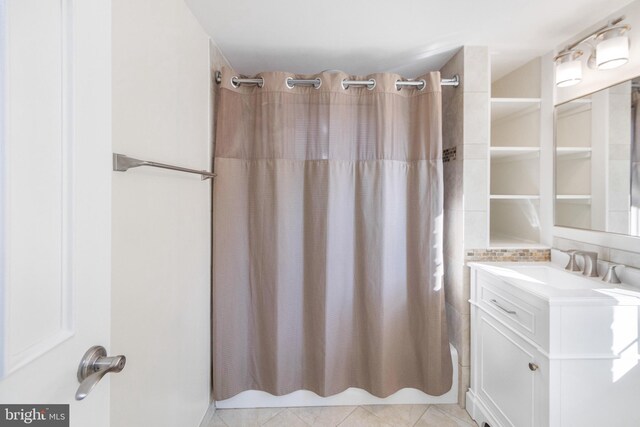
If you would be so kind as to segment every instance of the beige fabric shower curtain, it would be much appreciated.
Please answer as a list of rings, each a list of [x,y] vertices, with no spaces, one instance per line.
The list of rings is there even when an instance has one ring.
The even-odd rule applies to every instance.
[[[441,149],[441,98],[440,75],[437,71],[424,76],[425,89],[396,89],[397,74],[377,74],[365,77],[376,80],[375,88],[341,86],[343,79],[357,79],[341,72],[326,72],[306,78],[321,78],[321,87],[287,87],[285,79],[306,77],[278,72],[260,74],[265,85],[233,87],[233,70],[222,71],[217,118],[213,212],[213,360],[214,399],[223,400],[246,390],[262,390],[278,396],[305,388],[325,397],[355,386],[382,398],[409,386],[435,396],[449,391],[452,381],[452,367],[446,328],[442,257],[443,191]]]

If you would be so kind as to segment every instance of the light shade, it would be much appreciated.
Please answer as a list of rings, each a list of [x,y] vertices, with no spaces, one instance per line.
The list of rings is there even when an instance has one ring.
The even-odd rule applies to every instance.
[[[611,69],[618,67],[627,63],[629,59],[629,39],[625,34],[621,34],[617,33],[608,33],[612,35],[607,38],[608,34],[605,34],[603,40],[598,43],[596,47],[596,65],[599,70]]]
[[[579,59],[583,52],[568,52],[557,57],[556,58],[556,68],[555,79],[557,87],[565,87],[574,85],[578,83],[582,80],[582,61]]]

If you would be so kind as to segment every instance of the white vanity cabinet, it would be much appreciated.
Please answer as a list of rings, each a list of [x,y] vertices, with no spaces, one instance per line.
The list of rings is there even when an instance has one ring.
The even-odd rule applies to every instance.
[[[480,263],[471,265],[471,382],[467,397],[467,409],[480,426],[503,427],[640,426],[640,361],[638,355],[638,344],[640,293],[618,291],[603,284],[604,289],[576,289],[566,281],[559,289],[546,283],[538,277],[529,277],[526,273],[528,265],[520,271],[495,263]],[[601,284],[592,279],[579,279],[596,288]],[[553,277],[562,279],[564,272],[558,269]]]

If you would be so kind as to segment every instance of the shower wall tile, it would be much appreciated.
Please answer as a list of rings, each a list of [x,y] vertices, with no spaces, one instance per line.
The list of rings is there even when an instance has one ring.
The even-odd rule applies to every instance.
[[[480,211],[469,211],[465,210],[464,217],[464,244],[465,248],[483,248],[487,247],[488,241],[488,233],[487,214],[486,210]]]
[[[465,210],[482,211],[487,211],[488,205],[488,167],[486,159],[465,159],[463,165],[463,197]]]
[[[463,46],[440,70],[442,77],[451,77],[456,74],[460,76],[461,80],[460,84],[458,88],[448,87],[444,87],[442,92],[452,89],[463,89],[465,84],[464,73],[464,68],[465,66],[464,61],[465,49]]]
[[[465,73],[465,81],[464,92],[487,92],[490,87],[490,62],[489,58],[488,47],[480,46],[468,46],[464,48],[464,69],[473,71]]]
[[[446,287],[445,295],[447,303],[454,307],[459,314],[470,314],[469,305],[468,301],[470,297],[469,291],[469,287],[465,285],[464,280],[465,270],[464,261],[448,259],[445,265],[445,270],[444,274],[448,281],[452,286]]]
[[[489,149],[487,144],[471,144],[464,146],[462,158],[465,160],[470,159],[481,159],[485,160],[488,159]]]
[[[445,238],[443,244],[443,254],[445,261],[450,260],[461,262],[464,260],[464,249],[462,245],[463,233],[463,211],[459,209],[457,210],[444,210],[444,230]]]
[[[459,365],[458,368],[459,377],[458,382],[458,400],[460,407],[465,408],[466,406],[466,393],[470,386],[470,366],[463,366]]]
[[[446,306],[446,315],[448,328],[448,332],[449,342],[455,347],[458,352],[458,363],[461,363],[460,358],[461,348],[461,336],[460,332],[462,319],[460,314],[455,309],[452,305],[447,303]]]
[[[444,190],[444,209],[453,210],[459,210],[463,209],[462,200],[463,183],[462,170],[463,164],[462,159],[456,158],[457,159],[446,163],[443,168]]]
[[[444,233],[445,288],[447,317],[450,341],[458,351],[458,360],[461,374],[459,378],[459,404],[464,405],[464,397],[469,385],[469,341],[470,311],[468,302],[470,289],[468,269],[464,264],[464,250],[468,248],[486,248],[488,237],[487,211],[488,207],[488,153],[490,112],[489,107],[490,77],[488,48],[484,47],[464,46],[441,70],[442,75],[448,76],[458,74],[461,78],[461,85],[457,88],[450,87],[443,89],[443,144],[445,148],[457,147],[456,160],[446,163],[444,167],[445,190]]]
[[[488,144],[489,140],[490,109],[489,102],[489,92],[464,92],[464,126],[463,130],[464,136],[464,144]]]

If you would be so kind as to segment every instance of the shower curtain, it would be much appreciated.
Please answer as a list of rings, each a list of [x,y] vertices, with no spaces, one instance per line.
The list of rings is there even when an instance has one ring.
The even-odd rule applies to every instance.
[[[260,390],[281,396],[303,388],[325,397],[355,386],[382,398],[408,386],[432,395],[441,395],[451,388],[452,368],[445,318],[442,255],[443,204],[440,73],[436,72],[423,76],[425,87],[396,89],[397,74],[377,74],[366,77],[377,82],[373,88],[351,86],[343,89],[342,80],[357,78],[337,71],[304,77],[280,72],[263,73],[264,86],[232,85],[233,70],[224,69],[217,108],[213,213],[213,365],[214,399],[223,400],[246,390]],[[321,87],[287,87],[286,78],[321,78]]]

